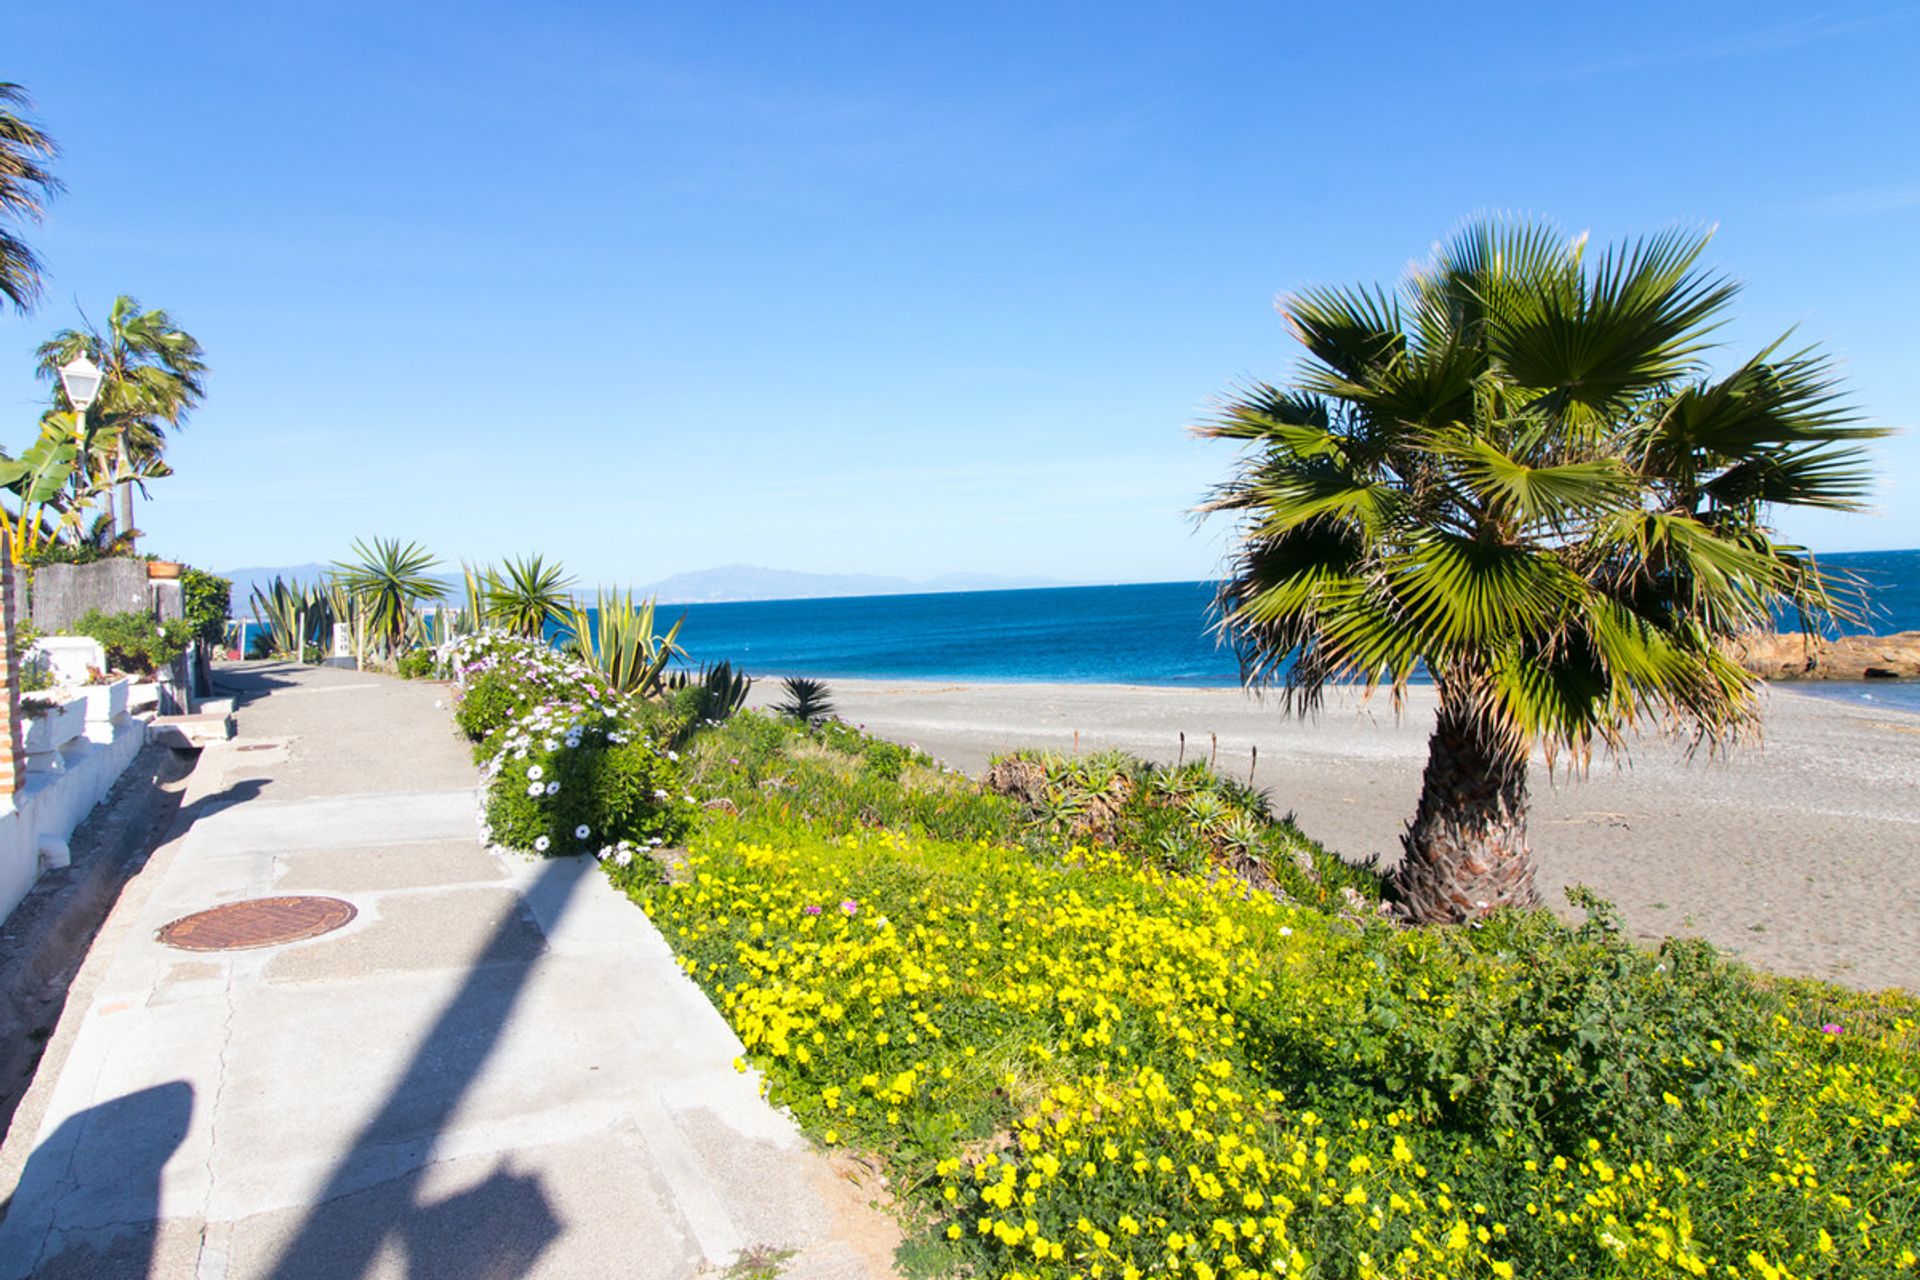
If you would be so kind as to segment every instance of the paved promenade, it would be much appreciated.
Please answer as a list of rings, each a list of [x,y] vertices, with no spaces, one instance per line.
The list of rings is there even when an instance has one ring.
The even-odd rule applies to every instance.
[[[838,1175],[731,1065],[739,1045],[640,912],[581,860],[538,862],[494,854],[475,841],[474,771],[438,700],[447,689],[340,671],[257,665],[222,675],[240,699],[238,740],[203,752],[174,837],[130,887],[96,943],[37,1078],[0,1152],[0,1195],[12,1194],[0,1234],[0,1277],[569,1277],[680,1277],[772,1256],[790,1280],[847,1280],[889,1274],[893,1232],[865,1191]],[[242,952],[192,953],[160,945],[154,933],[172,919],[231,901],[282,893],[335,895],[359,911],[344,929],[302,942]]]

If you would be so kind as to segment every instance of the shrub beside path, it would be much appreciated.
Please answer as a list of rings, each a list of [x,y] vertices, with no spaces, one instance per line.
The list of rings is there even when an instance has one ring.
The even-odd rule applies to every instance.
[[[257,664],[221,674],[239,697],[239,739],[204,752],[173,836],[132,884],[96,942],[34,1084],[0,1150],[0,1277],[683,1277],[710,1271],[828,1280],[889,1275],[895,1229],[872,1201],[758,1096],[755,1078],[734,1070],[739,1044],[645,918],[583,858],[532,863],[476,843],[474,770],[442,707],[446,688],[331,670]],[[342,897],[359,911],[344,929],[306,941],[254,950],[198,954],[163,947],[155,931],[178,916],[249,897],[300,894]]]

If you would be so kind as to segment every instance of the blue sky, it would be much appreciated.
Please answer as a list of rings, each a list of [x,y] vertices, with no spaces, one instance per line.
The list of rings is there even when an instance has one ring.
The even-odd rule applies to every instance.
[[[1304,283],[1393,279],[1463,218],[1483,209],[1532,211],[1605,241],[1682,222],[1719,224],[1710,263],[1748,283],[1727,341],[1747,349],[1793,326],[1840,357],[1858,403],[1887,426],[1920,420],[1920,343],[1911,320],[1920,259],[1920,7],[1767,5],[1054,5],[184,4],[9,5],[0,17],[0,74],[34,93],[69,189],[32,237],[53,275],[38,314],[0,318],[0,399],[10,447],[29,440],[45,389],[31,378],[31,346],[122,291],[173,311],[210,351],[210,394],[141,515],[149,549],[214,567],[328,560],[368,533],[419,539],[451,561],[543,549],[590,580],[639,582],[724,562],[921,577],[968,570],[1103,582],[1198,577],[1218,564],[1219,538],[1184,515],[1232,456],[1182,433],[1236,379],[1284,377],[1293,358],[1272,301]],[[1787,532],[1825,550],[1920,546],[1920,441],[1910,434],[1878,446],[1879,515],[1786,520]]]

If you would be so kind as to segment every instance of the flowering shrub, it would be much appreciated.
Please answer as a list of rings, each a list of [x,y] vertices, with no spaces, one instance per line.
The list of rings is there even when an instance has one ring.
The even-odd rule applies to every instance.
[[[490,630],[454,639],[437,651],[438,662],[462,691],[454,713],[457,726],[476,746],[476,759],[484,761],[498,750],[494,739],[532,708],[584,712],[592,708],[623,702],[596,670],[566,657],[539,641]]]
[[[678,838],[695,807],[685,790],[676,754],[656,744],[641,725],[639,708],[591,671],[536,642],[491,631],[454,641],[441,657],[462,687],[455,719],[484,755],[485,801],[483,818],[485,838],[506,847],[552,856],[591,852],[603,858],[630,861],[632,851]]]
[[[822,837],[759,813],[710,822],[694,839],[681,881],[616,871],[737,1031],[775,1096],[825,1143],[853,1143],[882,1155],[951,1269],[985,1275],[1110,1277],[1395,1276],[1858,1276],[1912,1271],[1920,1214],[1909,1185],[1920,1166],[1914,1002],[1767,989],[1702,949],[1656,955],[1636,951],[1598,920],[1582,931],[1536,916],[1451,934],[1354,925],[1250,891],[1237,881],[1173,874],[1107,849],[1079,849],[1064,863],[994,842],[945,842],[884,831]],[[1836,1020],[1832,1000],[1862,1007]]]
[[[694,807],[671,757],[616,714],[558,723],[535,711],[504,739],[488,791],[485,819],[490,838],[503,846],[555,856],[586,852],[610,857],[618,844],[656,846],[680,836]]]

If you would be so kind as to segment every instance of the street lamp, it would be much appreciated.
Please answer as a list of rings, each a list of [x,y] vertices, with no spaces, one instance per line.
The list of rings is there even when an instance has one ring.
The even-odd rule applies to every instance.
[[[97,397],[103,378],[102,372],[83,352],[58,370],[64,390],[76,416],[76,439],[84,448],[86,412]]]

